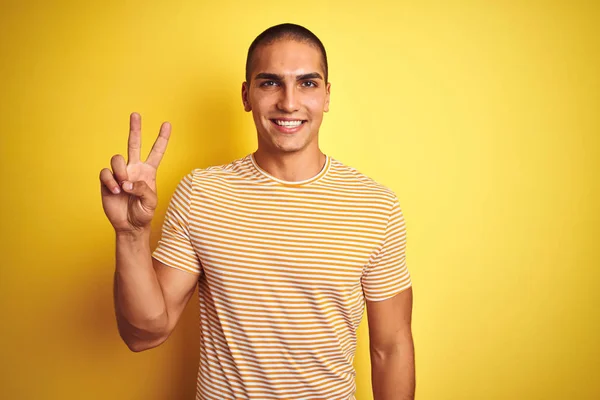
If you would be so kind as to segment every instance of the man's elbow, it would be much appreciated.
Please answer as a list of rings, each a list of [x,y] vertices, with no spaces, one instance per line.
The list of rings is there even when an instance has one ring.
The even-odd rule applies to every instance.
[[[122,320],[118,324],[118,328],[120,336],[123,341],[132,352],[140,352],[157,347],[167,340],[170,334],[164,325],[165,324],[151,324],[144,328],[136,327]]]
[[[397,336],[395,340],[384,343],[370,343],[370,355],[373,362],[384,362],[389,359],[414,353],[414,345],[412,336],[410,332]]]
[[[127,340],[123,339],[129,350],[136,353],[148,350],[157,347],[163,343],[167,338],[162,339],[162,338],[154,341],[144,340],[146,341],[138,340],[130,340],[132,339]]]
[[[370,354],[372,362],[385,362],[387,359],[392,358],[401,354],[404,346],[398,343],[384,347],[375,347],[373,345],[370,349]]]

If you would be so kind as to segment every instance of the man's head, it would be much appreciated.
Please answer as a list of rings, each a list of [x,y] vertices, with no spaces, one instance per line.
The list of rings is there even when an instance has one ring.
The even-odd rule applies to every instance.
[[[318,133],[324,112],[328,111],[329,103],[330,85],[327,81],[327,63],[325,50],[320,40],[306,28],[291,24],[282,24],[268,29],[255,39],[249,49],[246,67],[246,81],[242,86],[242,98],[245,110],[252,113],[257,130],[260,150],[270,153],[283,153],[298,152],[305,149],[318,151]]]
[[[311,45],[320,52],[322,59],[322,69],[324,73],[325,84],[328,82],[328,64],[326,51],[323,44],[318,37],[305,27],[299,25],[288,23],[273,26],[267,29],[255,38],[250,46],[247,54],[245,74],[247,83],[251,81],[251,73],[255,50],[259,47],[268,45],[281,40],[290,40]]]

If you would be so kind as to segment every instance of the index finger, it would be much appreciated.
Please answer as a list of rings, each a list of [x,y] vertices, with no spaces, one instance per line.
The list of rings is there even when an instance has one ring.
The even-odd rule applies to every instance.
[[[134,112],[130,116],[130,129],[128,141],[128,164],[140,161],[141,145],[141,118],[140,114]]]
[[[146,163],[157,169],[166,150],[171,131],[171,126],[169,122],[164,122],[161,126],[158,138],[157,138],[147,159]]]

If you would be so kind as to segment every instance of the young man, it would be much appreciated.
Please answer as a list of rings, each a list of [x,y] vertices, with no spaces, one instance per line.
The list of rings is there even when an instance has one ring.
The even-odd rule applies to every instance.
[[[149,246],[150,225],[157,202],[155,181],[157,168],[165,151],[171,127],[165,122],[146,162],[140,162],[140,115],[131,114],[127,164],[121,155],[111,159],[112,170],[105,168],[100,173],[103,207],[116,232],[117,243],[114,299],[119,333],[131,351],[141,351],[158,346],[169,337],[194,290],[199,285],[201,350],[196,399],[353,399],[355,390],[353,362],[357,331],[366,303],[369,326],[374,400],[412,399],[414,395],[414,355],[411,328],[412,288],[405,262],[405,223],[394,192],[320,151],[317,138],[324,111],[328,111],[330,91],[326,53],[318,37],[299,25],[285,24],[270,28],[257,37],[249,49],[242,98],[245,110],[252,113],[259,138],[257,151],[225,165],[193,170],[181,180],[168,206],[160,242],[152,254]]]

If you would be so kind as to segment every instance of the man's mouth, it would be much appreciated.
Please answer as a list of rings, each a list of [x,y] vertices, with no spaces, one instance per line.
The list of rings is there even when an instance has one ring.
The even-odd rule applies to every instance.
[[[307,121],[305,120],[288,120],[272,119],[270,120],[279,126],[289,128],[295,128]]]

